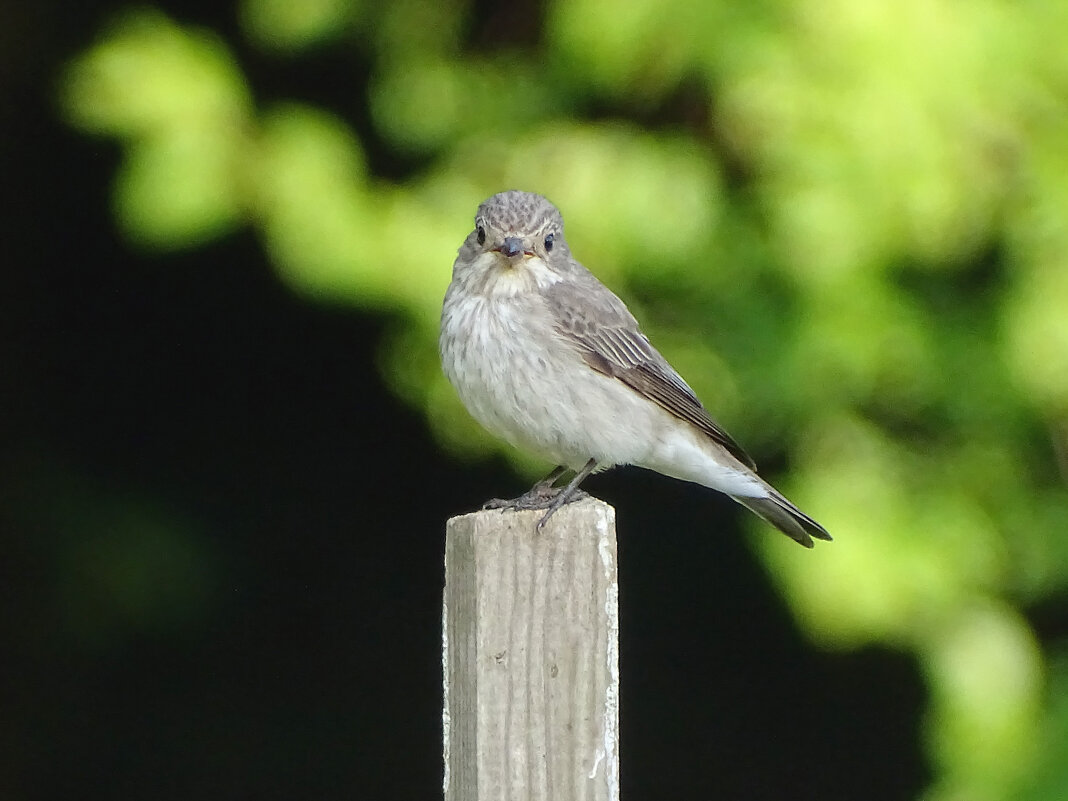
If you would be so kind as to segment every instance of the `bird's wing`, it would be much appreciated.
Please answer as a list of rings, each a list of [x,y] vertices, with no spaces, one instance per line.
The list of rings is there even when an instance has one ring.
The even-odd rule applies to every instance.
[[[756,469],[754,461],[712,418],[683,379],[651,344],[621,300],[598,282],[596,287],[575,286],[570,282],[559,282],[550,287],[545,294],[557,334],[576,347],[584,359],[593,369],[619,380],[681,420],[691,423],[751,469]]]

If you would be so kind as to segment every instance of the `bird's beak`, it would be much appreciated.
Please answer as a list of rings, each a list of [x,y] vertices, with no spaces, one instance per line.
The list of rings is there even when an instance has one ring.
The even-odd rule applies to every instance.
[[[518,257],[524,255],[534,255],[532,251],[527,249],[524,244],[523,239],[519,237],[506,237],[498,246],[493,249],[509,259],[514,260]]]

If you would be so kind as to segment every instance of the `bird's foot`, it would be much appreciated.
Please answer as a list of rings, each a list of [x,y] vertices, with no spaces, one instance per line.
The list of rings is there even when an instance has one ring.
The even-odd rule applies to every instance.
[[[483,505],[483,509],[546,510],[537,524],[537,530],[541,531],[549,519],[563,506],[578,500],[589,497],[587,493],[578,489],[578,485],[596,468],[597,462],[591,457],[566,486],[554,486],[555,482],[568,470],[565,466],[559,466],[547,477],[533,486],[527,493],[512,500],[494,499]]]
[[[492,499],[483,504],[482,509],[487,510],[513,510],[520,511],[549,509],[567,487],[554,487],[550,485],[546,486],[539,483],[522,495],[513,499]],[[571,503],[589,496],[585,491],[575,489],[564,503]]]

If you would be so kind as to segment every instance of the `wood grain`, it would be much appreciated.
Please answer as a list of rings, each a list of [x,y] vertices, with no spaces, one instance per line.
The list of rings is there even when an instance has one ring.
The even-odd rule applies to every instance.
[[[540,533],[534,528],[542,512],[484,511],[451,519],[447,525],[443,627],[445,800],[459,801],[619,801],[618,697],[618,596],[614,509],[589,497],[560,509]]]

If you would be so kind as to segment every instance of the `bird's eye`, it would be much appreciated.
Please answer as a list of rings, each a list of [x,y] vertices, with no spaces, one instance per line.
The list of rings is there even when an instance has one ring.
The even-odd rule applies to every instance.
[[[550,252],[552,250],[554,242],[554,235],[551,233],[545,237],[544,241],[544,245],[546,252]]]
[[[486,239],[486,235],[485,230],[483,226],[479,225],[477,228],[477,241],[479,245],[483,245]]]

